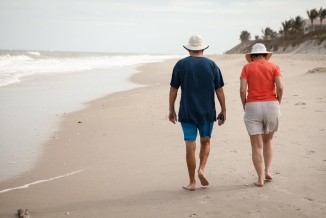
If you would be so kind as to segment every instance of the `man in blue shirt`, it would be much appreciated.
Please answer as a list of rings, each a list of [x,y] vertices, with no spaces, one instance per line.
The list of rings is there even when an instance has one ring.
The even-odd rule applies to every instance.
[[[218,67],[215,62],[207,58],[203,55],[205,49],[209,47],[203,43],[201,36],[196,35],[189,38],[189,44],[184,46],[191,55],[178,61],[174,67],[170,84],[169,103],[169,119],[174,125],[177,121],[177,116],[174,107],[179,87],[181,86],[181,98],[178,116],[178,120],[181,124],[183,130],[186,147],[186,159],[190,181],[188,185],[182,187],[186,189],[194,192],[196,185],[195,175],[196,163],[195,153],[197,133],[199,130],[201,147],[200,152],[200,163],[198,171],[198,176],[200,181],[203,186],[210,185],[204,175],[204,171],[210,150],[210,140],[214,122],[218,119],[218,125],[223,125],[226,118],[226,113],[225,98],[223,90],[224,83],[222,75]],[[215,98],[215,93],[221,106],[221,111],[216,119]]]

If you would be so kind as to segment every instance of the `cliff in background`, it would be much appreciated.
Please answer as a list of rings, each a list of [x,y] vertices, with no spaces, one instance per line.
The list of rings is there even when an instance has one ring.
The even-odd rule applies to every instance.
[[[233,48],[225,52],[227,54],[240,54],[249,53],[253,44],[258,43],[262,43],[266,45],[267,50],[276,53],[281,53],[304,54],[326,54],[326,30],[311,33],[301,36],[283,37],[271,40],[253,40],[242,42]]]

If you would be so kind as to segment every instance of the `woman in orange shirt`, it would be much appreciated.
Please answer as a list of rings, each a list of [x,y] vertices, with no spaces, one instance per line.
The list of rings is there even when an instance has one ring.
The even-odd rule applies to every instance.
[[[272,148],[272,141],[274,133],[277,131],[278,127],[280,112],[280,105],[283,93],[283,87],[281,74],[278,66],[268,61],[272,54],[272,52],[266,51],[266,47],[261,43],[254,44],[250,53],[246,54],[246,58],[249,63],[244,66],[240,78],[240,95],[244,110],[245,110],[244,121],[251,141],[252,151],[252,158],[255,169],[258,175],[258,181],[254,183],[261,188],[264,184],[265,180],[271,180],[272,176],[270,172],[270,167],[273,155]]]

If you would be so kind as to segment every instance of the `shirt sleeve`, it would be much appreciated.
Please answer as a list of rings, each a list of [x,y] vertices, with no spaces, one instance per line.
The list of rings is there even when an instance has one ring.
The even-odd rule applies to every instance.
[[[276,65],[275,64],[274,73],[274,77],[281,76],[282,76],[280,71],[280,67]]]
[[[215,74],[216,74],[214,82],[215,88],[215,90],[223,87],[224,85],[223,77],[221,72],[218,66],[215,63]]]
[[[171,87],[178,89],[180,87],[181,83],[179,72],[178,67],[178,62],[174,67],[173,69],[172,76],[170,84]]]
[[[242,70],[240,77],[240,79],[244,79],[248,80],[248,76],[247,69],[246,65],[245,65]]]

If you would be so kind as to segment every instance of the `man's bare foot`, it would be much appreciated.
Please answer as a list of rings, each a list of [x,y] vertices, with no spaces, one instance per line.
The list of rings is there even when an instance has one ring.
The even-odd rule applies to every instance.
[[[205,177],[202,171],[203,170],[198,170],[198,176],[202,185],[204,186],[208,186],[209,184],[209,183]]]
[[[195,184],[191,184],[183,186],[184,189],[191,191],[195,191]]]

